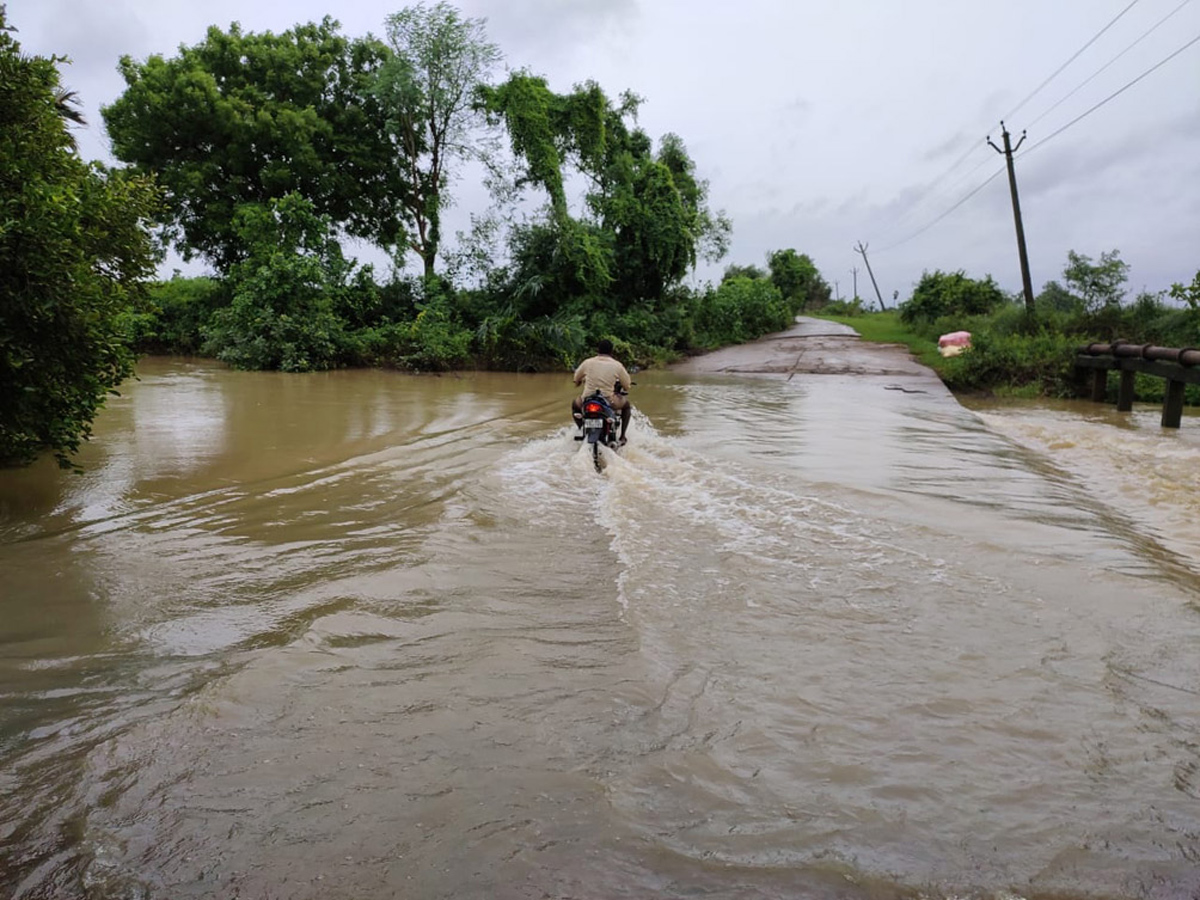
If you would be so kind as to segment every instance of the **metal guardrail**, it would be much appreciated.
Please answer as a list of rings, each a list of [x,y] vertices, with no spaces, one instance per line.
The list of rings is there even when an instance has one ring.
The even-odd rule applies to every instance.
[[[1077,370],[1093,369],[1091,399],[1102,403],[1106,398],[1108,372],[1114,370],[1120,373],[1117,406],[1118,411],[1132,410],[1134,391],[1134,377],[1138,372],[1164,378],[1167,382],[1161,421],[1163,427],[1179,428],[1181,424],[1185,384],[1200,384],[1200,365],[1200,348],[1169,348],[1146,344],[1136,344],[1119,340],[1111,343],[1091,343],[1078,349],[1075,364]]]

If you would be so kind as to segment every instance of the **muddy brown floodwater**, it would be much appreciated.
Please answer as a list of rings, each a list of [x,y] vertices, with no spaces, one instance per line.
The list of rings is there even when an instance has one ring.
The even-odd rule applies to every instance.
[[[368,370],[305,375],[232,372],[215,363],[148,359],[100,417],[77,476],[44,464],[0,478],[0,896],[19,898],[715,898],[1163,898],[1197,897],[1200,882],[1200,419],[1165,432],[1151,407],[1124,414],[1090,404],[960,404],[898,348],[863,348],[836,326],[804,322],[794,333],[662,372],[638,373],[631,444],[598,475],[568,429],[569,377],[497,374],[421,378]]]

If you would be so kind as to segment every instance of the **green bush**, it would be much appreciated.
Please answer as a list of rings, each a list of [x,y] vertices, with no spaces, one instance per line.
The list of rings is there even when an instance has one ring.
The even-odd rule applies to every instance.
[[[454,311],[452,293],[443,282],[435,277],[415,286],[414,294],[417,314],[407,322],[387,322],[355,332],[355,351],[364,362],[422,372],[445,371],[466,366],[472,362],[473,333],[462,325]]]
[[[1029,388],[1042,395],[1068,398],[1076,393],[1074,360],[1079,342],[1077,337],[1046,331],[1029,334],[1016,333],[1004,334],[988,330],[973,333],[971,348],[959,356],[946,360],[941,372],[943,380],[951,389],[969,391],[992,391],[1002,386],[1008,390]]]
[[[570,368],[592,342],[587,341],[587,330],[580,314],[562,311],[552,316],[540,316],[532,320],[522,320],[511,306],[486,318],[476,330],[474,344],[478,351],[480,362],[489,368],[516,371],[537,371]]]
[[[785,329],[793,320],[778,289],[769,280],[736,277],[725,281],[715,290],[709,290],[696,297],[693,315],[697,345],[702,348],[712,348],[753,339],[763,334]]]
[[[694,326],[687,305],[690,294],[678,292],[654,304],[647,302],[629,309],[616,318],[608,332],[592,331],[598,336],[610,336],[621,349],[622,358],[643,366],[665,363],[685,352],[692,344],[695,338]]]
[[[922,322],[929,323],[942,318],[961,319],[966,317],[989,314],[1006,302],[1006,296],[989,274],[982,280],[969,279],[963,271],[947,273],[939,271],[924,273],[910,299],[900,306],[900,321],[910,325]]]
[[[1200,271],[1198,271],[1189,285],[1185,285],[1181,283],[1174,283],[1169,290],[1170,296],[1177,301],[1184,303],[1194,312],[1200,312]]]
[[[860,296],[852,299],[830,301],[820,308],[821,316],[836,317],[856,317],[866,315],[868,311],[864,307],[864,301]]]
[[[315,215],[311,202],[293,193],[266,205],[245,204],[237,211],[235,228],[249,250],[249,258],[231,267],[228,283],[233,298],[229,306],[215,311],[205,332],[205,350],[238,368],[301,371],[328,369],[342,363],[352,347],[343,320],[334,310],[345,307],[344,294],[355,289],[347,284],[355,266],[343,258],[329,217]]]
[[[204,331],[216,310],[229,304],[229,295],[225,285],[219,280],[208,277],[183,278],[177,275],[170,280],[151,284],[148,290],[148,301],[143,308],[131,312],[122,320],[131,345],[139,353],[192,355],[199,352],[204,342]]]
[[[207,340],[204,349],[237,368],[306,371],[328,369],[338,364],[348,343],[343,321],[333,313],[331,300],[319,261],[312,258],[281,252],[257,264],[239,264],[239,274],[233,280],[233,297],[230,306],[215,311],[205,332]]]
[[[444,371],[460,367],[468,362],[470,355],[472,333],[453,320],[446,303],[431,303],[420,311],[409,327],[409,351],[402,356],[403,363],[408,367],[418,371]]]

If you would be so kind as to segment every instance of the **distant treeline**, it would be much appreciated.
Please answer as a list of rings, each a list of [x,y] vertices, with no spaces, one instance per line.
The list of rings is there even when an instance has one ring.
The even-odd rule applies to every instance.
[[[829,290],[808,257],[786,249],[770,254],[770,273],[731,266],[720,284],[694,288],[679,284],[623,308],[580,309],[569,307],[526,317],[507,292],[490,286],[458,290],[441,278],[402,277],[377,285],[368,269],[359,269],[335,284],[318,278],[304,257],[280,252],[270,264],[251,270],[251,285],[239,278],[177,277],[150,285],[148,302],[126,312],[122,328],[139,353],[213,356],[241,368],[301,371],[347,366],[375,366],[422,372],[469,368],[526,371],[562,370],[588,353],[600,336],[612,339],[621,358],[645,367],[788,328],[798,312],[819,308],[829,301]]]

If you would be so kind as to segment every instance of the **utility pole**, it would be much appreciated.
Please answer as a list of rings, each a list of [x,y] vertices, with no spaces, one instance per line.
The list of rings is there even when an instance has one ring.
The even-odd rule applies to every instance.
[[[1005,156],[1009,181],[1021,269],[1026,308],[1028,315],[1034,314],[1034,299],[1016,180],[1013,155],[1025,140],[1026,134],[1023,130],[1020,140],[1014,148],[1010,143],[1010,134],[1001,120],[1003,150],[995,145],[989,136],[986,142],[995,150]]]
[[[857,300],[858,299],[857,278],[857,274],[858,270],[856,266],[852,268],[853,281],[854,289],[853,298]]]
[[[836,279],[834,283],[835,285],[835,299],[840,302],[841,298],[840,297],[840,292],[839,283]]]
[[[866,254],[867,246],[860,241],[854,249],[862,255],[869,275],[877,296],[881,311],[887,310],[872,271]]]

